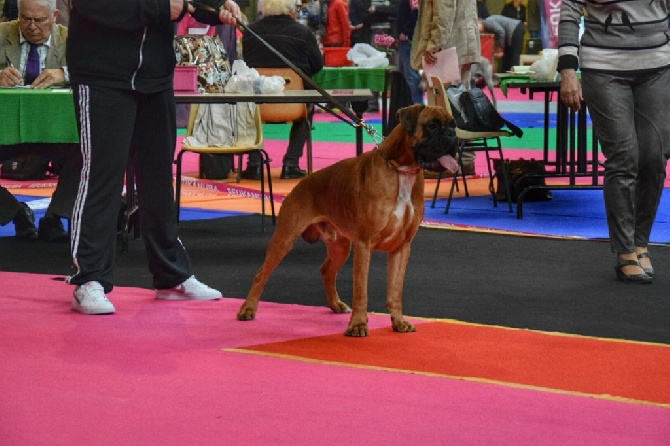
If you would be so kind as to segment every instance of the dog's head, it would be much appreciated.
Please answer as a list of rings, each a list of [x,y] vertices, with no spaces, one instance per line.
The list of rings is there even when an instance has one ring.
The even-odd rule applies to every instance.
[[[451,115],[444,108],[433,106],[413,105],[398,110],[399,121],[403,126],[410,136],[416,162],[424,169],[440,172],[448,170],[454,173],[459,169],[454,157],[456,156],[458,143],[456,135],[456,125]]]

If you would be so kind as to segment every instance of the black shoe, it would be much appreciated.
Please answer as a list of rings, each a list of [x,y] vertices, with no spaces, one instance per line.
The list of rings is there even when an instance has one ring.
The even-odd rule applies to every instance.
[[[645,273],[641,274],[626,274],[622,271],[624,266],[640,266],[639,262],[634,260],[619,260],[615,266],[615,270],[618,280],[628,283],[643,284],[649,284],[653,282],[653,278]]]
[[[301,169],[296,165],[284,165],[281,172],[280,179],[299,179],[304,177],[308,174],[306,171]]]
[[[653,278],[654,274],[654,270],[653,267],[647,267],[640,265],[644,272],[649,276]],[[649,252],[643,252],[637,255],[637,259],[647,258],[651,259]]]
[[[37,229],[34,224],[35,220],[35,215],[32,209],[27,204],[23,202],[19,204],[19,209],[13,220],[15,227],[15,235],[19,238],[32,238],[37,233]]]
[[[241,177],[242,179],[255,180],[261,180],[262,171],[262,166],[260,165],[253,166],[248,166],[247,167],[243,172],[242,170]]]
[[[70,240],[70,237],[68,233],[65,229],[60,218],[56,216],[45,216],[39,220],[38,236],[40,240],[51,242],[66,242]]]

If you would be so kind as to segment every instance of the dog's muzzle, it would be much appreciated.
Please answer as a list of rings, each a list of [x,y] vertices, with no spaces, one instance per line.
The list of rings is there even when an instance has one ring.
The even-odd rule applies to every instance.
[[[458,142],[453,121],[448,123],[440,121],[438,125],[434,122],[426,124],[424,128],[424,135],[429,135],[429,137],[424,139],[414,147],[416,161],[423,169],[436,172],[443,172],[446,170],[455,173],[458,169],[458,165],[454,158],[457,152]]]

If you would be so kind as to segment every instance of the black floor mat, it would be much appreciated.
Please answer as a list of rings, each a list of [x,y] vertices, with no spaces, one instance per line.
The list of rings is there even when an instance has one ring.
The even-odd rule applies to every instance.
[[[657,275],[652,285],[629,285],[617,281],[613,270],[614,258],[608,243],[535,238],[422,228],[415,238],[405,283],[404,314],[413,316],[454,319],[478,323],[613,338],[670,343],[670,247],[654,245],[651,250]],[[226,297],[244,298],[264,257],[266,246],[275,227],[270,226],[261,234],[259,215],[181,222],[181,239],[192,257],[194,272],[199,279],[221,290]],[[299,241],[270,279],[263,298],[269,301],[308,305],[325,305],[325,297],[319,271],[326,250],[322,243],[312,245]],[[2,237],[0,241],[0,266],[1,270],[66,275],[72,273],[69,245]],[[152,288],[142,240],[130,240],[129,252],[117,255],[116,285]],[[386,254],[376,253],[373,257],[369,278],[370,311],[385,312]],[[351,302],[352,276],[351,259],[340,272],[337,285],[341,298],[346,302]]]

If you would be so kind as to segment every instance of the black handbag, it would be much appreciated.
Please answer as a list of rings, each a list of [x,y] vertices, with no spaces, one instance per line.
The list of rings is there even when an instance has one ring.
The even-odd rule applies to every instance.
[[[226,179],[232,170],[234,162],[234,158],[232,154],[200,154],[199,163],[200,178],[207,179]]]
[[[477,132],[496,131],[500,130],[506,126],[512,134],[518,137],[523,137],[523,131],[517,126],[502,117],[495,108],[483,91],[479,88],[473,88],[468,91],[462,83],[457,86],[452,86],[447,88],[447,97],[450,102],[456,124],[459,129]]]
[[[517,202],[519,196],[523,190],[531,186],[546,186],[545,178],[546,170],[543,164],[533,159],[527,160],[523,158],[515,160],[505,160],[504,166],[507,170],[511,192],[511,201]],[[524,201],[547,201],[553,198],[551,191],[547,189],[538,188],[527,191],[524,197]],[[497,179],[497,184],[496,197],[498,201],[506,201],[507,199],[504,186],[502,182],[502,163],[498,160],[494,160],[495,175]]]

